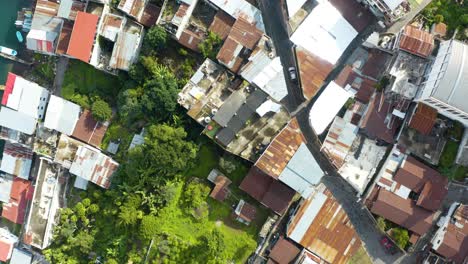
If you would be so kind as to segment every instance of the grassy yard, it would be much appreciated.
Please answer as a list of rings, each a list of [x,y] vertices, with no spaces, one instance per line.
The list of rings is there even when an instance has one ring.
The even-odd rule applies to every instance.
[[[365,250],[363,246],[361,246],[359,250],[356,253],[348,262],[348,264],[371,264],[373,263],[369,256]]]
[[[115,105],[117,96],[121,88],[121,83],[118,77],[103,72],[96,69],[90,65],[77,60],[70,60],[67,71],[66,71],[62,88],[62,97],[69,99],[74,95],[77,94],[85,95],[89,97],[97,95],[106,101],[111,105]]]

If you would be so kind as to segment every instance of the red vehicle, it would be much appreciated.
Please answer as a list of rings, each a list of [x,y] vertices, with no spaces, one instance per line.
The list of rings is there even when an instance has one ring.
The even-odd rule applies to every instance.
[[[384,236],[380,239],[380,243],[384,248],[386,252],[392,255],[396,253],[397,251],[396,247],[395,246],[391,240],[388,237]]]

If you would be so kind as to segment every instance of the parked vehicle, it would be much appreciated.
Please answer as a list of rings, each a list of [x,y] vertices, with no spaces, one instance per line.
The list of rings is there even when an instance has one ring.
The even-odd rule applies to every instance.
[[[288,69],[289,75],[291,80],[295,82],[297,81],[297,73],[295,68],[293,67],[289,67]]]

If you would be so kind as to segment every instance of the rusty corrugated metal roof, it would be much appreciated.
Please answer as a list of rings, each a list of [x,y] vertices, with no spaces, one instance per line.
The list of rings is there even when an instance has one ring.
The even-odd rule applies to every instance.
[[[434,47],[434,39],[433,35],[428,32],[419,29],[410,25],[407,25],[402,33],[399,45],[400,49],[404,50],[413,54],[423,57],[427,57],[431,54]]]

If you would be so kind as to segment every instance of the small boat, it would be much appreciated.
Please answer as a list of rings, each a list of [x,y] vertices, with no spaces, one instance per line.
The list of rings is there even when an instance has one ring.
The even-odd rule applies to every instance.
[[[6,47],[0,46],[0,53],[7,54],[5,55],[15,56],[17,55],[17,51]]]
[[[22,43],[23,41],[24,40],[22,35],[20,31],[16,31],[16,36],[19,42]]]

